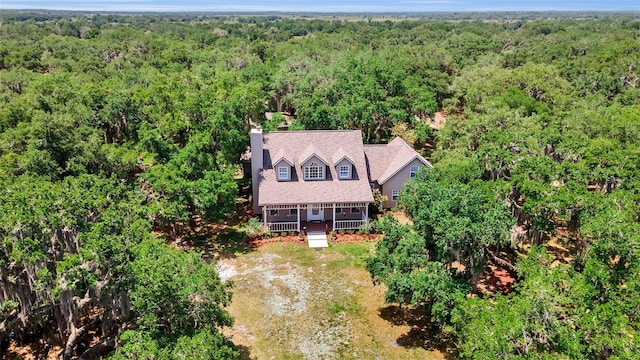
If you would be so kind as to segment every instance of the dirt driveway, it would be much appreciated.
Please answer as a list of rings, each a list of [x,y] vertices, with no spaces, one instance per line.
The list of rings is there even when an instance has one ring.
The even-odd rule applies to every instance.
[[[420,316],[406,313],[393,306],[383,304],[384,288],[372,285],[369,275],[364,268],[364,260],[374,248],[373,243],[355,243],[341,244],[322,250],[313,250],[298,244],[284,243],[273,243],[234,258],[220,260],[217,265],[221,277],[234,283],[234,295],[229,310],[236,320],[234,327],[225,331],[232,341],[240,346],[244,359],[444,359],[443,353],[437,350],[420,327]]]

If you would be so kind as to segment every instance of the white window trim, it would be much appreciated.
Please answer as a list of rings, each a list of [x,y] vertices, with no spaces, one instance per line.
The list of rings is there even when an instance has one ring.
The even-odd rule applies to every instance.
[[[312,163],[304,167],[304,179],[307,180],[321,180],[325,178],[325,177],[324,173],[325,169],[323,165],[312,162]],[[312,167],[313,169],[317,168],[317,172],[314,177],[313,175],[312,177]]]
[[[339,178],[342,179],[349,179],[350,177],[351,170],[351,166],[349,165],[340,165],[339,168]],[[343,170],[347,171],[346,172],[343,177]]]
[[[411,166],[410,169],[410,178],[415,178],[416,174],[420,167],[418,166]]]
[[[391,200],[393,201],[397,201],[399,196],[399,189],[393,189],[391,193]]]
[[[278,169],[278,180],[288,180],[289,178],[289,167],[287,166],[279,166]],[[281,171],[284,170],[284,172]]]

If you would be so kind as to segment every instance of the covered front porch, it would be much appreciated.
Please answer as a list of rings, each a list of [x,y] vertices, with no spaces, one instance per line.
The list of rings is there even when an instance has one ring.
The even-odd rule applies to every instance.
[[[322,203],[320,204],[301,204],[267,205],[262,207],[263,220],[265,229],[271,232],[299,232],[302,230],[310,231],[355,230],[368,223],[368,203]]]

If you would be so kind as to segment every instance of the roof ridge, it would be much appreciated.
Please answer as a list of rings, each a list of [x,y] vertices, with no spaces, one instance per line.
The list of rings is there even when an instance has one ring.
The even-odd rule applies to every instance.
[[[319,151],[314,142],[310,142],[308,146],[304,148],[304,149],[300,154],[303,158],[298,158],[298,163],[301,165],[306,162],[314,156],[326,165],[328,165],[327,160],[327,155]]]
[[[403,139],[399,136],[395,137],[400,140],[400,141],[404,146],[412,151],[416,152],[416,153],[418,152]]]

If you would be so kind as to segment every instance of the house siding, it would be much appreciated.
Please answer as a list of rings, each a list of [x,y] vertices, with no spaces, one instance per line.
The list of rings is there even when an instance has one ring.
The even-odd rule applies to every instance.
[[[381,189],[382,194],[387,196],[389,200],[384,203],[384,208],[392,208],[397,205],[397,201],[392,201],[392,193],[393,189],[402,189],[406,181],[411,179],[410,176],[410,168],[413,166],[425,167],[425,164],[418,159],[414,159],[388,180],[382,185]]]

